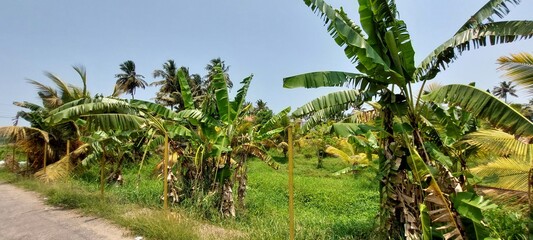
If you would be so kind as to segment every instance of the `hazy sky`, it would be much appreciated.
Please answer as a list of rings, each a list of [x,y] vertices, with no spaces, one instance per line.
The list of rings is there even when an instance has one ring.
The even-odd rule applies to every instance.
[[[169,59],[174,59],[177,64],[189,67],[191,72],[205,75],[204,68],[211,58],[221,57],[230,67],[229,73],[235,84],[253,72],[254,77],[247,100],[254,102],[261,98],[276,112],[287,106],[297,107],[332,90],[282,89],[282,78],[310,71],[329,70],[356,71],[354,67],[328,34],[322,20],[300,0],[209,0],[173,1],[105,0],[82,1],[78,0],[56,0],[52,1],[19,0],[15,1],[3,1],[0,11],[0,79],[2,86],[0,97],[0,126],[12,124],[12,119],[21,108],[12,105],[12,101],[28,101],[40,104],[35,88],[25,81],[31,79],[53,85],[43,74],[45,70],[56,74],[69,83],[81,86],[81,81],[71,66],[81,64],[87,68],[89,92],[93,95],[100,93],[107,95],[111,94],[116,80],[113,75],[120,72],[118,65],[127,60],[133,60],[137,66],[137,73],[144,75],[147,82],[153,82],[152,72]],[[405,20],[411,35],[418,63],[432,50],[450,37],[485,1],[448,0],[444,1],[397,1],[401,19]],[[533,39],[511,44],[483,48],[467,52],[434,80],[442,84],[476,82],[478,87],[485,89],[491,88],[503,80],[497,70],[496,59],[500,56],[522,51],[533,52]],[[511,14],[503,20],[531,19],[533,1],[525,1],[517,7],[511,7]],[[356,1],[337,0],[328,2],[336,7],[343,6],[353,20],[358,23]],[[148,99],[155,97],[156,87],[149,87],[145,90],[139,89],[135,98]],[[528,102],[525,92],[520,99],[510,99],[516,102]]]

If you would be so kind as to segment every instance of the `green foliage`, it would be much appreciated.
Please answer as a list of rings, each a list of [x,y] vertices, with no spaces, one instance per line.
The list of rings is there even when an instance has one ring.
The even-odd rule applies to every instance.
[[[494,229],[491,233],[491,237],[496,238],[506,239],[527,240],[527,227],[528,221],[532,220],[527,218],[527,213],[514,211],[505,206],[501,208],[491,209],[483,213],[486,217],[487,223]]]

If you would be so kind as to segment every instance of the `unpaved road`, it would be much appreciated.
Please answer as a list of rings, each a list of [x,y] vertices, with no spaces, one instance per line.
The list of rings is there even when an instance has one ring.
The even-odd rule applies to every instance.
[[[127,232],[99,218],[83,216],[72,210],[64,210],[60,208],[52,207],[44,204],[42,197],[35,193],[21,189],[6,183],[0,182],[0,240],[84,240],[108,240],[134,239],[134,236],[127,236]]]

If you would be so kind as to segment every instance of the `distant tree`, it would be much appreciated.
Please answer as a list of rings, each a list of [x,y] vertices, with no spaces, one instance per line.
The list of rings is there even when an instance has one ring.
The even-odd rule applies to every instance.
[[[503,98],[506,103],[507,103],[507,100],[508,94],[512,96],[517,97],[516,93],[515,84],[514,86],[511,82],[503,81],[501,82],[500,82],[499,86],[495,86],[492,91],[493,94],[498,97]]]
[[[161,86],[159,90],[156,94],[155,101],[165,106],[173,108],[177,105],[178,109],[183,107],[183,100],[180,93],[181,90],[179,82],[176,77],[176,73],[178,69],[175,64],[174,60],[169,60],[163,64],[163,68],[155,70],[153,73],[153,78],[162,78],[162,80],[152,82],[149,86]]]
[[[229,66],[227,66],[223,60],[222,61],[220,57],[218,58],[211,59],[209,63],[204,69],[208,71],[208,75],[206,77],[206,84],[210,84],[212,82],[214,74],[216,73],[215,70],[215,66],[219,65],[223,72],[225,79],[226,77],[226,82],[229,89],[233,88],[233,84],[229,77],[228,70],[229,72]]]
[[[256,101],[256,106],[253,110],[254,116],[255,114],[255,119],[254,123],[262,125],[266,123],[273,116],[273,112],[267,105],[267,103],[260,99]]]
[[[256,108],[258,111],[263,110],[268,108],[267,105],[268,104],[261,99],[260,99],[256,101]]]
[[[133,100],[137,88],[144,88],[149,84],[144,80],[144,76],[136,73],[135,67],[135,63],[129,59],[120,65],[120,69],[124,72],[114,75],[117,79],[115,87],[115,93],[112,95],[118,95],[122,93],[126,93],[131,94]]]

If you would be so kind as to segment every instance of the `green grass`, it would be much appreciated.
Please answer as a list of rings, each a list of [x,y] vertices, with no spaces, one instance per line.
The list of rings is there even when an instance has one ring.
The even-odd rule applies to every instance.
[[[275,157],[281,164],[280,170],[274,170],[259,160],[253,159],[249,161],[248,184],[246,203],[246,209],[237,209],[237,219],[222,219],[215,213],[206,218],[201,209],[190,205],[174,206],[170,215],[163,211],[160,199],[163,187],[160,179],[155,176],[152,171],[157,161],[148,161],[141,173],[141,182],[137,181],[138,165],[127,164],[123,172],[125,181],[123,186],[109,185],[105,188],[105,201],[101,200],[99,192],[99,169],[96,165],[77,171],[69,181],[44,184],[31,179],[22,178],[6,173],[0,174],[0,179],[40,192],[47,196],[49,203],[67,208],[77,208],[85,213],[107,218],[131,229],[137,234],[142,235],[150,239],[176,239],[176,235],[187,239],[217,239],[222,235],[232,238],[259,239],[287,239],[289,234],[288,225],[288,175],[286,159],[279,154]],[[295,160],[295,205],[296,235],[297,239],[370,239],[374,232],[379,199],[377,192],[377,182],[375,178],[375,169],[369,168],[354,174],[335,176],[331,174],[348,166],[335,158],[324,158],[324,168],[317,168],[317,157],[306,158],[303,154],[297,154]]]
[[[339,160],[334,158],[324,158],[324,168],[316,168],[317,161],[316,156],[308,159],[301,155],[297,155],[295,159],[295,166],[294,173],[296,237],[298,239],[366,239],[371,238],[375,227],[375,217],[377,216],[379,199],[374,170],[368,169],[355,175],[332,176],[334,172],[347,166]],[[250,228],[254,238],[261,239],[288,239],[288,175],[287,164],[282,164],[280,170],[274,171],[259,160],[249,161],[249,184],[247,200],[247,212],[245,216],[238,220]]]

